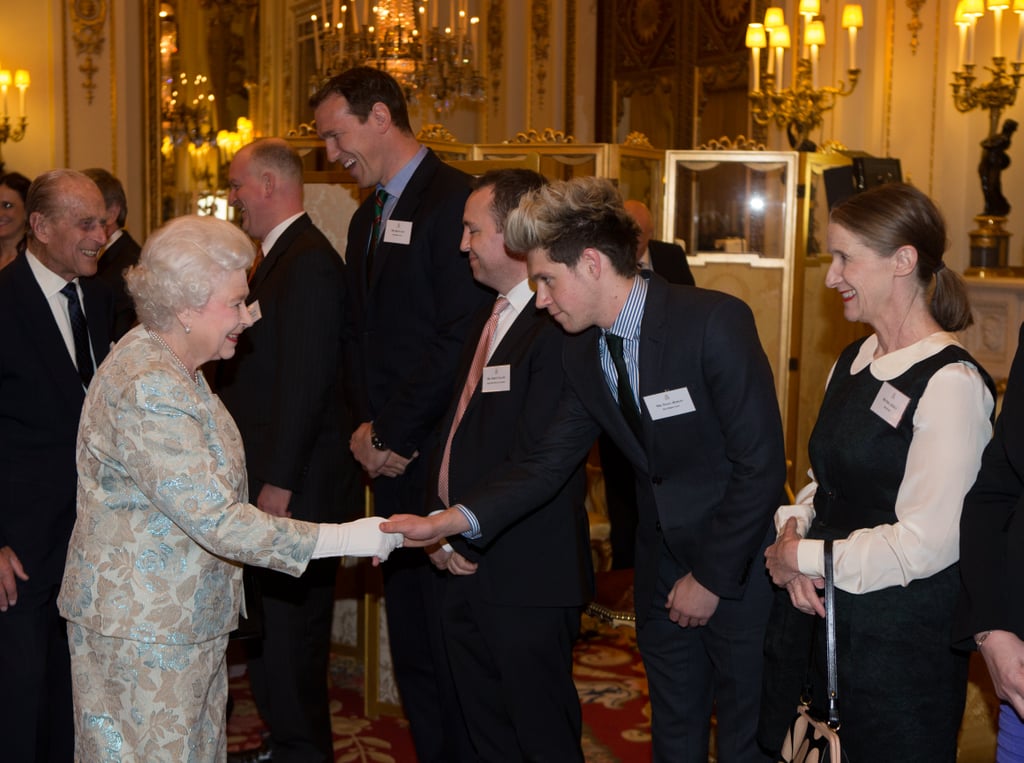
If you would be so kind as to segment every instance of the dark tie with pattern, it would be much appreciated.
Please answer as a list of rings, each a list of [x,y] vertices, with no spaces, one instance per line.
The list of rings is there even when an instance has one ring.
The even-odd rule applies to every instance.
[[[61,290],[61,294],[67,299],[69,316],[74,340],[76,363],[80,377],[84,386],[88,387],[94,373],[92,357],[89,346],[89,339],[86,319],[79,300],[75,282],[69,282]]]
[[[378,187],[375,193],[374,202],[374,215],[370,239],[368,246],[366,258],[366,268],[365,268],[367,283],[371,280],[374,253],[380,236],[383,209],[388,196],[386,192],[382,187]]]
[[[617,386],[619,406],[627,423],[637,437],[641,439],[642,431],[641,418],[630,383],[627,365],[625,360],[623,338],[611,333],[606,333],[605,338],[617,375]]]

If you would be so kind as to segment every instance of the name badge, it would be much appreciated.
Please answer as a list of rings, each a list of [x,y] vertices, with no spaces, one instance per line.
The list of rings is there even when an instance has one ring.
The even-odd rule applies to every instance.
[[[894,428],[898,426],[911,399],[887,382],[884,382],[871,406],[870,410],[881,418]]]
[[[482,393],[502,392],[510,390],[510,364],[490,366],[484,368],[482,375],[481,390]]]
[[[248,305],[247,308],[252,322],[254,323],[260,320],[262,316],[259,301],[257,300]]]
[[[404,245],[408,245],[411,239],[413,223],[409,221],[393,220],[389,219],[386,224],[383,237],[383,241],[387,243],[395,243]]]
[[[662,419],[690,413],[696,410],[689,392],[686,386],[672,390],[668,390],[645,396],[644,401],[647,407],[651,419],[655,421]]]

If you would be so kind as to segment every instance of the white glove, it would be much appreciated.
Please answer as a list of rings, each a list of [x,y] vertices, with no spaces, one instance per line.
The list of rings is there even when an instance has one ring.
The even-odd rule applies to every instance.
[[[320,524],[317,543],[312,556],[313,559],[335,556],[377,557],[382,561],[386,560],[392,551],[402,546],[404,538],[400,533],[382,533],[379,529],[379,525],[386,520],[380,517],[367,517],[343,524]]]

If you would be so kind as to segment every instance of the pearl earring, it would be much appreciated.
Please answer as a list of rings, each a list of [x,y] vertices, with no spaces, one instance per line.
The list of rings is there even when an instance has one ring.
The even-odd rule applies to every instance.
[[[192,329],[191,328],[189,325],[184,325],[184,330],[186,334],[190,334]]]

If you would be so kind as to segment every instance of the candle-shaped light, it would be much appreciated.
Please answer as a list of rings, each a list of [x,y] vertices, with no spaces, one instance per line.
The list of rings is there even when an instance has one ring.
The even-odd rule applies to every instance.
[[[992,11],[994,15],[994,58],[1002,58],[1001,40],[1002,34],[1002,14],[1009,6],[1009,0],[987,0],[988,9]]]
[[[759,92],[760,88],[760,49],[767,47],[767,42],[765,30],[763,24],[757,23],[750,23],[747,28],[745,45],[751,50],[752,63],[753,92]]]
[[[776,73],[776,81],[780,83],[783,81],[783,72],[784,50],[789,48],[791,44],[789,25],[783,25],[773,30],[771,34],[771,44],[775,51],[776,63],[775,67]]]
[[[766,9],[764,20],[764,27],[768,36],[769,47],[768,56],[768,68],[767,72],[770,76],[774,71],[774,64],[775,56],[772,55],[770,48],[774,46],[773,35],[774,31],[785,24],[784,12],[781,7],[772,6]]]
[[[970,23],[970,19],[964,15],[965,4],[965,0],[958,0],[954,16],[954,21],[955,25],[958,29],[958,52],[956,70],[958,71],[962,70],[965,59],[967,32]]]
[[[480,19],[479,17],[474,16],[470,18],[471,37],[473,56],[473,68],[477,71],[479,68],[480,55],[478,45],[478,31]],[[1024,0],[1019,1],[1024,2]]]
[[[818,70],[818,63],[819,49],[826,43],[824,22],[820,20],[808,22],[806,29],[805,36],[805,45],[809,48],[812,77],[812,87],[817,89],[819,73]]]
[[[857,69],[856,56],[857,30],[863,26],[863,15],[862,6],[858,4],[848,4],[843,7],[842,22],[842,27],[848,29],[850,50],[849,53],[849,68],[853,70]]]
[[[812,21],[820,12],[820,0],[799,0],[798,9],[798,13],[803,20],[804,28],[804,37],[803,54],[805,58],[808,53],[807,30],[809,25]]]
[[[9,86],[11,85],[12,79],[10,70],[0,70],[0,93],[2,93],[3,101],[3,112],[5,117],[8,116],[8,98],[7,100]]]
[[[1015,62],[1021,62],[1024,58],[1024,0],[1014,0],[1012,8],[1013,12],[1017,15],[1018,21],[1018,28],[1016,48]]]
[[[310,17],[312,23],[314,34],[314,45],[315,65],[318,72],[321,72],[321,56],[320,33],[320,22],[316,14],[312,14]]]
[[[966,64],[973,65],[974,61],[975,41],[977,19],[984,15],[984,7],[983,0],[965,0],[965,7],[964,14],[970,21],[970,25],[968,28],[966,52]]]
[[[24,117],[26,113],[25,110],[25,93],[30,83],[30,76],[28,70],[20,69],[15,72],[14,83],[19,91],[19,116]]]

